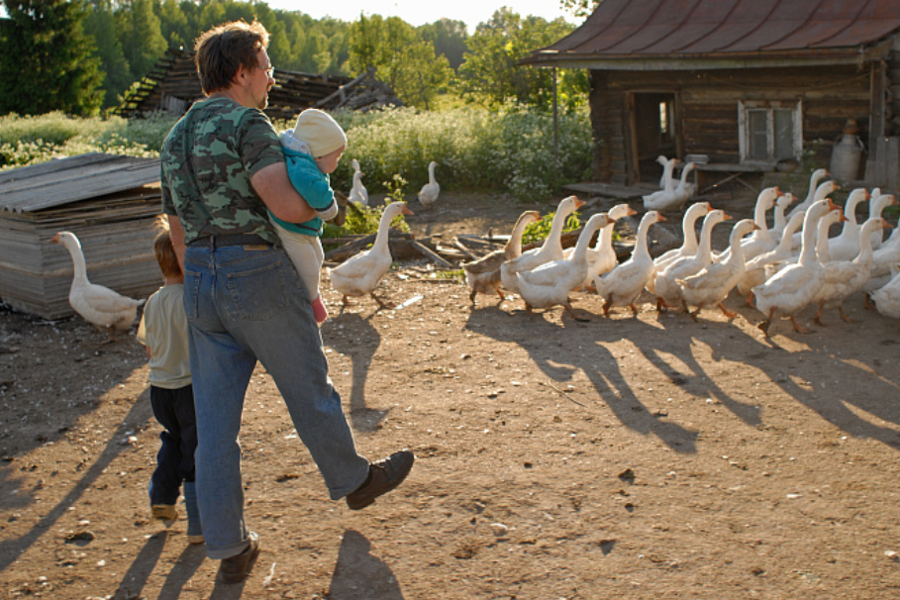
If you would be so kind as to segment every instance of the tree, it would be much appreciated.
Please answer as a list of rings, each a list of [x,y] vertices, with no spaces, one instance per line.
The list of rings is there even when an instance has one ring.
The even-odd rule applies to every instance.
[[[153,10],[153,0],[131,0],[116,12],[117,24],[117,31],[124,54],[130,66],[133,80],[140,79],[148,73],[167,49],[168,44],[161,32],[161,22]]]
[[[467,48],[468,33],[464,22],[444,18],[433,23],[420,26],[418,30],[423,40],[432,43],[436,54],[445,56],[451,68],[457,71],[463,60],[463,55]]]
[[[85,21],[85,32],[93,37],[96,47],[94,54],[99,59],[102,71],[105,75],[105,82],[103,88],[103,100],[102,107],[107,108],[116,104],[119,97],[129,88],[133,81],[128,63],[125,58],[122,47],[117,38],[115,27],[115,20],[109,0],[94,0],[87,6],[87,15]]]
[[[603,0],[560,0],[560,7],[570,12],[576,17],[586,17],[590,15]]]
[[[97,113],[101,104],[103,76],[92,39],[84,33],[85,5],[80,1],[52,0],[2,0],[10,19],[0,20],[0,115],[12,112],[29,115],[60,111],[80,116],[89,116]]]
[[[573,26],[560,18],[548,23],[544,18],[530,16],[523,19],[508,8],[500,8],[488,22],[479,24],[475,32],[468,40],[469,49],[459,70],[459,85],[462,95],[469,100],[495,106],[511,100],[519,103],[547,107],[553,102],[553,74],[551,70],[518,65],[518,61],[533,51],[552,44],[572,31]],[[565,80],[574,85],[583,85],[583,78],[571,77]]]
[[[445,56],[435,56],[434,45],[421,39],[413,27],[396,16],[385,19],[378,15],[367,17],[363,16],[351,27],[349,68],[356,73],[361,73],[372,67],[377,68],[376,77],[389,85],[405,104],[428,109],[431,100],[449,81],[452,72]]]

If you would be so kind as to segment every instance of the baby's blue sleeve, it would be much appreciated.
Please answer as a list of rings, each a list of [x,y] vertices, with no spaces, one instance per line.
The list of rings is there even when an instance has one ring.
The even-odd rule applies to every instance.
[[[286,160],[289,177],[293,186],[306,201],[308,205],[316,211],[319,218],[326,220],[334,218],[339,210],[334,198],[334,192],[330,185],[330,177],[318,170],[313,159],[306,157],[287,155]]]

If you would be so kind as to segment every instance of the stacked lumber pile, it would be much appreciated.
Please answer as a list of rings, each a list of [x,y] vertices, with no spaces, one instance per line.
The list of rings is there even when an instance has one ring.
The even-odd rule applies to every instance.
[[[54,320],[75,314],[67,302],[74,271],[71,258],[64,247],[47,243],[58,231],[67,230],[78,236],[82,244],[90,280],[135,298],[146,297],[161,285],[162,280],[153,252],[152,242],[156,234],[153,222],[160,212],[159,159],[141,159],[93,153],[0,173],[0,300],[19,310]]]

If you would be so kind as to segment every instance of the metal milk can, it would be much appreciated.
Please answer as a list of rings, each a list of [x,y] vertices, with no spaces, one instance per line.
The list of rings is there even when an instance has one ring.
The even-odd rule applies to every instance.
[[[857,135],[858,129],[856,120],[850,118],[846,123],[840,140],[834,145],[830,162],[829,171],[832,177],[840,181],[854,181],[860,179],[858,177],[862,154],[865,149],[863,144]]]

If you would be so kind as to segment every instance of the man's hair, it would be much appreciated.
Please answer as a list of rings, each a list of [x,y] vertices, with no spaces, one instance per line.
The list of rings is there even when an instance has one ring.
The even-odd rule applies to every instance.
[[[241,65],[250,71],[259,67],[257,52],[263,48],[267,48],[270,36],[263,25],[256,21],[248,25],[245,21],[241,20],[219,25],[205,32],[195,42],[195,60],[204,95],[229,88]]]
[[[154,250],[156,259],[164,277],[179,277],[182,273],[175,250],[170,237],[168,223],[166,217],[161,215],[157,219],[155,224],[160,230],[154,241]]]

